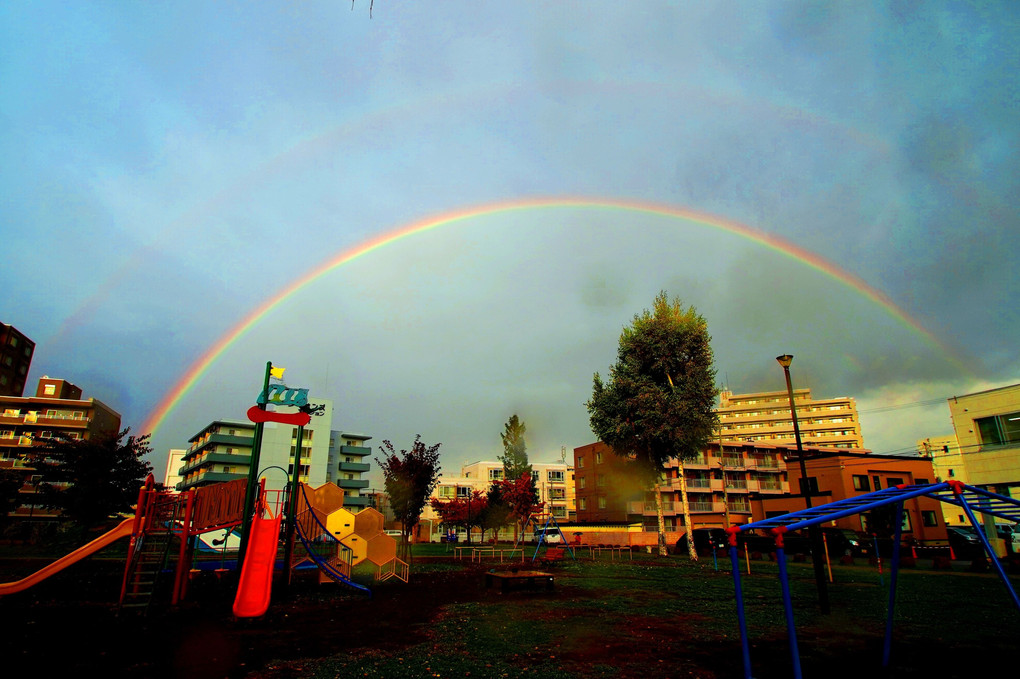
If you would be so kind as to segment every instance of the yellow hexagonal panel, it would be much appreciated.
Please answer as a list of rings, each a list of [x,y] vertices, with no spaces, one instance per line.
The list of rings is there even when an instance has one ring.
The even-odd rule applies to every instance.
[[[383,533],[380,533],[367,540],[367,559],[374,564],[378,566],[382,566],[396,557],[397,541],[392,537]]]
[[[356,526],[355,515],[347,509],[339,509],[329,514],[326,518],[325,523],[331,534],[339,540],[343,540],[356,532]]]
[[[341,541],[352,550],[352,565],[355,565],[366,559],[367,554],[368,542],[356,534],[352,534]]]
[[[355,533],[366,540],[370,539],[383,531],[384,517],[379,511],[373,508],[367,508],[360,511],[355,517]]]
[[[306,483],[306,495],[311,506],[319,510],[328,515],[343,507],[344,499],[344,491],[331,482],[328,482],[312,490]]]

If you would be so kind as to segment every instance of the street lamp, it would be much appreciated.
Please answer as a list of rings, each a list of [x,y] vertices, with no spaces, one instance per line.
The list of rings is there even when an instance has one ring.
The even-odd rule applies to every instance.
[[[797,416],[794,402],[794,398],[789,367],[793,359],[793,355],[785,354],[775,358],[784,370],[797,450],[801,474],[801,491],[804,496],[807,508],[812,508],[810,485],[808,481],[803,449]]]
[[[786,382],[801,475],[801,491],[804,496],[807,508],[812,508],[811,489],[807,474],[803,448],[801,438],[794,400],[792,384],[789,368],[793,359],[793,355],[785,354],[775,358],[783,368]],[[808,528],[812,554],[812,558],[819,598],[819,606],[823,614],[828,614],[830,610],[825,577],[822,551],[824,548],[818,523]]]

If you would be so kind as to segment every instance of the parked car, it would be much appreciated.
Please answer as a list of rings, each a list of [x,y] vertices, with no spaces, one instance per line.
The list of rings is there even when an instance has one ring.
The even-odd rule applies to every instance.
[[[544,544],[557,544],[561,542],[561,531],[557,528],[536,528],[534,531],[533,539],[536,544],[540,541]]]
[[[714,549],[722,549],[728,547],[728,538],[725,530],[718,528],[702,528],[698,529],[694,529],[692,537],[694,541],[695,550],[700,554],[704,552],[710,553]],[[676,541],[675,548],[677,554],[687,554],[687,538],[686,533]]]
[[[984,548],[973,527],[965,526],[948,526],[946,530],[950,546],[953,550],[954,554],[957,559],[974,559],[983,555]]]

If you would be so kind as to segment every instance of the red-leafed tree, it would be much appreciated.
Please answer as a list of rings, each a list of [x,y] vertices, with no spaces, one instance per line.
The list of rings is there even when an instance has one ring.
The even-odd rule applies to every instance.
[[[410,451],[402,450],[397,453],[390,441],[383,440],[384,459],[375,458],[383,473],[386,491],[390,499],[390,504],[396,518],[401,522],[403,537],[401,544],[402,555],[409,561],[411,555],[409,541],[410,535],[418,523],[423,509],[438,481],[441,469],[439,462],[439,443],[427,447],[421,440],[421,436],[417,435]]]
[[[457,498],[445,501],[434,497],[430,502],[432,509],[439,515],[441,524],[447,527],[462,528],[466,530],[468,535],[468,540],[470,544],[470,529],[474,526],[484,527],[483,520],[488,508],[487,497],[475,489],[469,497]]]
[[[542,510],[544,503],[537,499],[530,473],[526,472],[517,477],[500,481],[500,499],[509,509],[509,513],[515,522],[515,537],[523,532],[530,517]]]

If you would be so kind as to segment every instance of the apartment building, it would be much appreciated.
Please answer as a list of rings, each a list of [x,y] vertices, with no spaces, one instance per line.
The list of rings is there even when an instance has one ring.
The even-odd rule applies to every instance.
[[[1009,386],[953,397],[948,400],[955,436],[964,465],[964,476],[960,479],[972,485],[993,489],[1000,494],[1020,497],[1020,383]]]
[[[572,521],[576,514],[574,486],[574,469],[563,461],[559,463],[531,463],[539,499],[544,505],[544,511],[551,513],[558,522]],[[483,481],[483,493],[487,491],[492,482],[503,479],[504,469],[502,463],[497,461],[479,461],[462,466],[460,476],[465,479],[475,479]]]
[[[900,485],[924,485],[936,481],[931,459],[926,458],[875,454],[863,449],[833,450],[829,448],[812,447],[805,449],[805,466],[813,507]],[[904,536],[919,541],[946,540],[946,524],[941,501],[923,496],[904,502],[905,515],[903,525]],[[802,494],[762,498],[763,514],[767,518],[806,508],[806,500]],[[867,530],[865,514],[857,514],[834,520],[833,527],[852,529],[856,531]],[[795,449],[790,451],[788,472],[791,487],[801,488],[801,473]]]
[[[105,404],[94,398],[82,399],[82,389],[65,380],[45,376],[39,380],[35,397],[13,396],[0,396],[0,466],[20,470],[23,481],[20,504],[13,514],[38,518],[55,516],[55,512],[36,505],[34,500],[39,478],[33,464],[33,450],[45,445],[49,439],[61,434],[74,439],[88,440],[99,436],[115,434],[120,431],[121,415]]]
[[[264,425],[259,458],[260,472],[269,490],[283,490],[293,474],[296,455],[299,463],[299,480],[316,488],[329,480],[344,490],[344,506],[356,510],[368,506],[368,499],[361,494],[370,484],[363,477],[371,467],[365,460],[372,450],[364,444],[371,436],[331,429],[333,410],[332,401],[325,399],[310,399],[313,405],[322,406],[322,414],[314,417],[303,429],[300,455],[297,454],[297,427],[270,422]],[[255,426],[251,421],[219,420],[209,424],[189,440],[190,446],[182,459],[183,465],[178,471],[182,480],[175,485],[178,490],[247,477],[250,467]]]
[[[373,437],[353,432],[331,431],[329,444],[328,463],[325,480],[334,483],[344,490],[344,507],[357,510],[372,506],[373,499],[367,491],[370,483],[366,476],[370,469],[369,457],[373,449],[365,443]]]
[[[175,486],[177,490],[181,491],[196,487],[243,478],[247,478],[251,457],[255,426],[252,422],[234,420],[214,420],[189,439],[189,446],[181,459],[182,465],[177,472],[181,479]]]
[[[720,406],[716,409],[721,429],[718,433],[724,441],[738,441],[779,445],[795,444],[795,438],[788,391],[782,391],[735,394],[725,390],[720,393]],[[855,399],[848,397],[812,399],[810,389],[795,389],[793,393],[802,445],[839,448],[863,448],[863,438]]]
[[[539,499],[545,503],[542,510],[552,514],[559,523],[572,522],[576,516],[576,509],[574,489],[574,469],[565,462],[555,463],[532,463]],[[429,499],[445,500],[470,498],[475,490],[485,496],[493,482],[502,480],[504,476],[503,463],[496,461],[478,461],[461,466],[459,475],[442,475]],[[427,503],[420,522],[420,540],[439,541],[439,516]],[[501,532],[501,539],[512,538],[512,531]]]
[[[683,462],[683,479],[686,484],[691,521],[695,528],[728,527],[764,518],[761,497],[780,496],[789,492],[785,454],[789,451],[782,446],[736,442],[710,443],[696,458]],[[656,531],[658,527],[655,492],[661,494],[666,530],[684,532],[685,526],[682,505],[680,463],[676,460],[669,461],[655,491],[647,489],[628,467],[632,462],[617,455],[602,441],[574,448],[577,519],[578,523],[642,523],[647,531]]]
[[[0,396],[11,396],[20,397],[24,395],[24,390],[35,347],[35,343],[13,326],[0,322]]]

